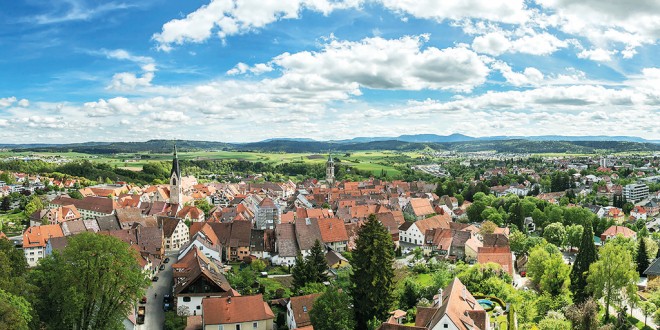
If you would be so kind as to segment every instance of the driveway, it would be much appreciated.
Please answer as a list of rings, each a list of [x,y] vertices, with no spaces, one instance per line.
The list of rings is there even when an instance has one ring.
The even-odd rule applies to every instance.
[[[156,282],[152,282],[152,285],[148,289],[146,295],[147,299],[145,319],[145,324],[137,326],[136,330],[163,330],[165,315],[163,308],[163,297],[166,293],[172,296],[173,274],[172,265],[177,261],[176,252],[169,252],[165,255],[171,259],[165,266],[165,269],[161,271],[156,275],[160,279]]]

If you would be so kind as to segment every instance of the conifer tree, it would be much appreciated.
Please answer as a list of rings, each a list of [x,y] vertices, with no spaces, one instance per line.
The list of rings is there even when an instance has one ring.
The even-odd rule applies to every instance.
[[[649,267],[649,263],[645,240],[642,236],[639,239],[639,243],[637,251],[637,270],[639,275],[641,276],[645,270]]]
[[[351,292],[356,318],[357,329],[367,329],[369,321],[373,319],[384,320],[393,304],[394,298],[392,294],[394,287],[393,281],[394,277],[393,267],[394,255],[394,245],[388,230],[377,219],[375,215],[371,214],[364,226],[360,228],[356,242],[356,248],[353,252],[353,259],[352,263],[353,273],[351,277],[353,285]]]
[[[328,278],[326,272],[328,268],[327,262],[325,258],[324,250],[319,240],[316,240],[314,245],[310,251],[310,253],[306,259],[308,270],[310,274],[310,282],[318,283],[322,283],[328,281]]]
[[[591,223],[588,221],[584,224],[584,228],[578,254],[576,257],[570,276],[571,286],[571,290],[574,295],[573,299],[576,305],[582,303],[591,296],[586,290],[588,273],[590,265],[597,260],[598,257],[593,239],[593,232]]]
[[[295,260],[295,264],[291,271],[292,274],[294,291],[297,291],[308,283],[310,279],[309,274],[308,266],[306,260],[299,253]]]

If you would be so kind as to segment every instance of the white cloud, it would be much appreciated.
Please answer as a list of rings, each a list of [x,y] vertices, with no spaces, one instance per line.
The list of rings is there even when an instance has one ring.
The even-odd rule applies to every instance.
[[[489,69],[481,58],[471,50],[461,47],[441,49],[422,46],[428,39],[428,35],[421,36],[407,36],[399,39],[367,38],[357,42],[332,40],[317,52],[284,53],[274,58],[271,64],[280,68],[284,73],[282,79],[301,77],[325,80],[334,84],[346,85],[346,89],[353,89],[357,86],[374,89],[397,89],[410,90],[433,89],[447,89],[461,91],[469,91],[485,82]]]
[[[273,71],[273,68],[269,64],[261,63],[255,65],[255,66],[251,67],[245,63],[239,62],[235,67],[227,71],[227,75],[233,75],[244,74],[249,72],[253,74],[258,75],[264,73]]]
[[[127,51],[123,49],[119,49],[111,50],[102,49],[100,52],[110,59],[125,60],[145,65],[148,64],[152,64],[156,61],[151,57],[145,56],[140,56],[134,55]]]
[[[152,38],[157,42],[159,50],[170,51],[173,44],[182,44],[187,42],[200,43],[210,38],[214,32],[222,39],[228,36],[247,32],[258,29],[281,19],[292,19],[299,18],[300,12],[304,9],[322,13],[326,15],[337,9],[357,7],[361,1],[355,0],[336,1],[328,0],[293,0],[271,1],[249,0],[212,0],[209,4],[203,6],[181,19],[174,19],[164,24],[161,33],[154,34]]]
[[[492,64],[493,69],[499,70],[502,74],[508,83],[514,86],[537,86],[542,83],[544,79],[544,75],[538,69],[531,67],[526,67],[522,73],[514,72],[510,66],[506,62],[497,61]]]
[[[131,100],[124,97],[117,97],[107,100],[101,99],[97,102],[88,102],[83,104],[83,111],[90,117],[103,117],[112,116],[118,114],[137,114],[139,111],[137,107],[129,101]]]
[[[18,101],[18,106],[22,107],[26,108],[24,107],[29,107],[30,103],[29,100],[25,99],[22,99]]]
[[[515,40],[511,42],[511,49],[516,52],[525,53],[535,55],[547,55],[553,53],[559,49],[567,47],[568,43],[546,32],[536,34],[528,35]]]
[[[9,121],[5,119],[0,119],[0,127],[5,127],[9,126]]]
[[[623,47],[627,50],[624,56],[633,57],[635,48],[645,44],[654,44],[660,36],[660,2],[656,0],[630,0],[626,1],[608,0],[604,1],[592,0],[536,0],[541,6],[555,13],[561,30],[568,33],[588,38],[596,48],[621,50]]]
[[[511,46],[510,40],[501,32],[493,32],[484,35],[475,37],[472,43],[472,49],[478,52],[496,56],[500,55],[509,50]]]
[[[0,108],[8,107],[15,103],[17,100],[17,98],[13,96],[12,97],[2,98],[0,98]]]
[[[154,72],[146,72],[141,75],[143,76],[137,76],[135,73],[125,72],[114,74],[111,82],[109,86],[107,86],[108,89],[119,90],[131,90],[137,87],[145,87],[150,86],[154,76]]]
[[[150,114],[149,117],[151,120],[165,122],[173,123],[182,122],[189,120],[191,118],[180,111],[162,111],[160,112],[155,112]]]
[[[617,53],[614,51],[610,51],[600,48],[589,50],[584,50],[576,55],[577,57],[583,59],[589,59],[593,61],[602,62],[607,62],[611,61],[611,56]]]
[[[380,0],[386,8],[411,15],[418,18],[433,19],[439,21],[448,20],[458,20],[466,18],[472,18],[512,24],[519,24],[524,22],[528,19],[530,14],[526,8],[523,0],[447,0],[443,1],[423,0]]]

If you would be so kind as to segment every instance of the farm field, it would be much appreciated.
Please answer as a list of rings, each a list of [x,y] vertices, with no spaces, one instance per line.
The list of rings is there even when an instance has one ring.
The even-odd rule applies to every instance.
[[[179,152],[178,157],[184,160],[224,160],[231,159],[270,163],[275,165],[290,162],[303,162],[313,164],[321,164],[326,162],[328,154],[289,153],[245,152],[235,151],[198,151],[194,152]],[[144,165],[150,162],[171,160],[172,154],[139,153],[135,154],[97,155],[70,152],[64,153],[56,153],[40,152],[36,153],[26,152],[1,152],[0,157],[35,157],[48,158],[61,157],[73,160],[87,160],[107,164],[114,167],[137,171],[141,170]],[[384,170],[389,175],[397,175],[401,172],[395,167],[408,164],[414,159],[423,156],[417,152],[369,151],[361,151],[344,154],[333,154],[334,158],[340,159],[342,164],[350,166],[362,171],[369,171],[378,175]]]

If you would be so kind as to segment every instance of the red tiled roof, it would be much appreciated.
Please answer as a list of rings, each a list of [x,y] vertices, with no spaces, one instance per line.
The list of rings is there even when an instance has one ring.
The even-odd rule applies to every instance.
[[[50,225],[45,225],[30,227],[24,232],[23,237],[23,248],[38,247],[45,247],[48,239],[52,237],[63,237],[64,235],[61,228],[58,224],[54,224]]]
[[[228,324],[264,320],[274,319],[275,316],[271,309],[263,299],[262,295],[228,297],[213,297],[203,299],[202,304],[204,323],[206,326],[211,325]]]
[[[325,243],[336,242],[348,241],[348,235],[345,226],[344,222],[340,219],[336,218],[331,218],[327,219],[319,219],[318,224],[322,239]]]

